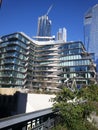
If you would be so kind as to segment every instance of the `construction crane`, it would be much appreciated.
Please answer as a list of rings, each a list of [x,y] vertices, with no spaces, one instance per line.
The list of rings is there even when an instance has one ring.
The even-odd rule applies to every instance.
[[[49,8],[46,14],[47,16],[51,10],[53,6],[53,3]]]

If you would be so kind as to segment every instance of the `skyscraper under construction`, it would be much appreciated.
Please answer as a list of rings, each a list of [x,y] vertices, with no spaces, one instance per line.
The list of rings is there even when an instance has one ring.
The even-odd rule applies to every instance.
[[[45,15],[38,18],[38,25],[37,36],[51,36],[51,20],[49,20],[47,15]]]
[[[51,5],[50,7],[45,15],[42,16],[38,18],[38,23],[37,36],[38,40],[42,41],[45,40],[49,40],[51,36],[51,20],[49,20],[48,15],[52,7]]]

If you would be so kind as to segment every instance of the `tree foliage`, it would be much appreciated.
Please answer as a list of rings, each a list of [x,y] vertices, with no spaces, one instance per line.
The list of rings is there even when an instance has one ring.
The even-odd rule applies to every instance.
[[[66,129],[69,130],[97,130],[97,128],[95,128],[94,124],[89,122],[87,119],[90,118],[91,113],[96,111],[97,113],[98,109],[97,107],[98,99],[98,86],[94,85],[92,85],[90,86],[83,87],[80,89],[75,89],[75,91],[72,91],[68,88],[67,87],[63,87],[63,88],[56,96],[54,105],[54,109],[58,109],[59,111],[58,115],[59,114],[61,118],[61,126],[66,126]]]

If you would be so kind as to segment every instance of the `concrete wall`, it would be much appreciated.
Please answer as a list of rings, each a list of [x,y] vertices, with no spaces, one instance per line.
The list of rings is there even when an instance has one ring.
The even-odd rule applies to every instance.
[[[20,91],[16,89],[8,88],[2,88],[4,89],[0,89],[0,118],[6,117],[18,114],[31,112],[34,111],[43,109],[48,108],[53,106],[52,98],[56,97],[55,96],[55,95],[42,94],[28,93],[24,91]]]
[[[33,111],[39,110],[51,107],[53,106],[53,102],[50,100],[55,97],[55,95],[41,94],[30,94],[30,92],[27,96],[26,112],[27,113]]]
[[[15,95],[9,95],[3,94],[5,95],[1,94],[0,95],[0,118],[11,116],[16,114],[17,110],[18,97],[18,93],[13,94]]]

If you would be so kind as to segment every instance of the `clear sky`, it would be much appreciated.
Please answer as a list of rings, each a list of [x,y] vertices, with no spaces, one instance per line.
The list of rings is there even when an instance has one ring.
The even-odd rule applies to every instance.
[[[44,15],[47,11],[51,4],[52,5],[53,3],[53,7],[48,16],[49,16],[49,19],[52,20],[52,35],[56,35],[57,32],[59,28],[61,28],[65,27],[67,30],[67,37],[68,41],[75,41],[79,40],[83,41],[83,20],[85,12],[87,12],[87,10],[96,4],[98,4],[98,0],[2,0],[2,6],[0,10],[0,36],[8,34],[15,32],[23,32],[30,36],[30,37],[35,36],[37,31],[37,27],[38,17]]]

